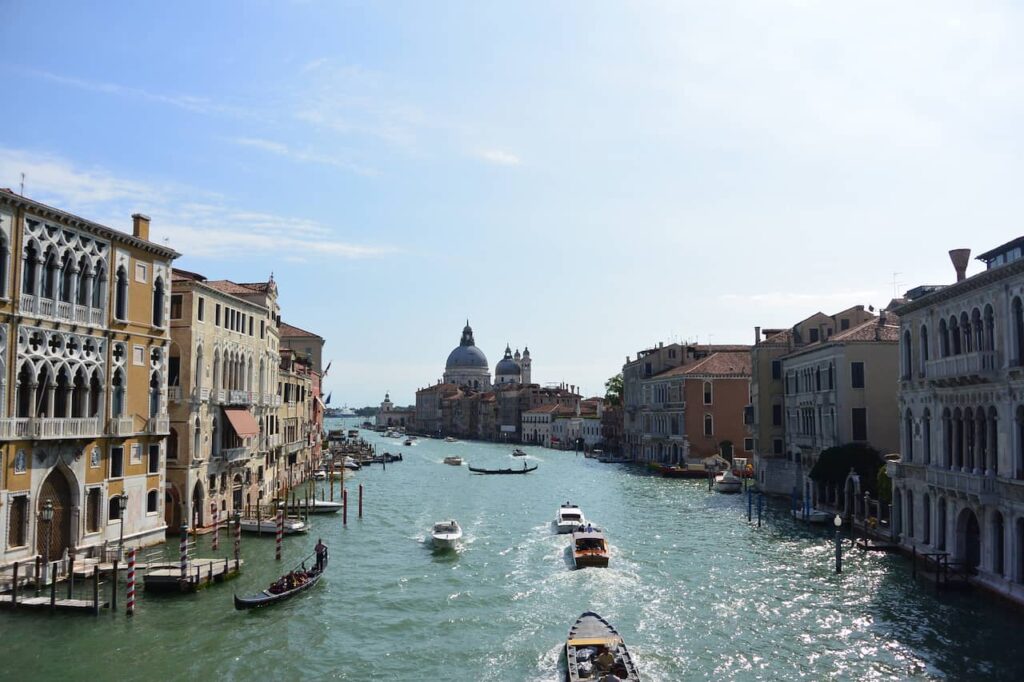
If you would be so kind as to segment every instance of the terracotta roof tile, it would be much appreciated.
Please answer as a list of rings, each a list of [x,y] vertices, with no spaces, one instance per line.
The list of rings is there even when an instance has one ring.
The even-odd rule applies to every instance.
[[[846,331],[833,335],[829,341],[834,342],[898,342],[900,330],[899,325],[899,318],[894,315],[890,314],[886,317],[885,324],[880,324],[881,318],[869,320]]]
[[[685,375],[736,376],[751,376],[751,356],[749,350],[744,352],[718,352],[686,368]]]
[[[319,335],[302,329],[281,321],[279,329],[281,338],[288,337],[300,337],[323,338]]]
[[[227,280],[214,280],[205,282],[207,285],[221,292],[235,295],[256,293],[254,290],[246,286]]]

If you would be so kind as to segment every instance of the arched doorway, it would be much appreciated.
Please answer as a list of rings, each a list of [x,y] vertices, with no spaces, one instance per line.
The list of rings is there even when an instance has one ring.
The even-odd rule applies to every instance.
[[[232,498],[233,510],[241,510],[242,508],[243,480],[241,475],[237,474],[233,477],[232,494]]]
[[[182,508],[177,490],[169,484],[165,490],[165,523],[167,524],[169,531],[180,528],[182,521]]]
[[[37,537],[36,550],[39,554],[48,556],[50,560],[61,557],[72,544],[71,531],[72,527],[71,520],[73,503],[71,489],[64,472],[54,469],[44,481],[40,489],[37,502]],[[38,514],[49,501],[53,506],[53,514],[52,521],[48,523],[42,521]]]
[[[194,488],[192,498],[192,523],[194,528],[198,528],[203,526],[204,503],[204,495],[202,483],[197,481]]]
[[[975,569],[979,566],[981,557],[980,526],[976,515],[971,509],[967,508],[960,513],[957,522],[957,558],[961,561],[965,562],[970,569]]]

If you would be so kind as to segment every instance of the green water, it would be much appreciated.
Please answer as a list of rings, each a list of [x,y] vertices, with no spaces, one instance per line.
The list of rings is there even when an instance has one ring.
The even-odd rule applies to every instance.
[[[313,517],[314,533],[304,538],[287,538],[285,562],[273,562],[273,540],[243,536],[244,575],[194,596],[159,597],[143,594],[135,617],[0,613],[1,677],[7,679],[283,679],[517,681],[561,679],[559,655],[569,626],[583,610],[596,610],[616,625],[632,650],[645,680],[886,678],[1023,679],[1024,665],[1018,653],[1023,640],[1020,614],[983,596],[936,595],[911,580],[908,563],[897,557],[848,553],[841,576],[833,573],[832,546],[823,533],[794,525],[783,503],[769,505],[762,529],[747,523],[745,499],[707,492],[705,483],[655,478],[636,468],[600,464],[569,453],[526,447],[539,471],[526,476],[486,477],[440,463],[450,453],[485,466],[522,466],[503,446],[423,440],[411,448],[370,435],[380,450],[403,451],[405,462],[360,471],[348,483],[353,510],[346,530],[339,515]],[[254,593],[312,549],[319,534],[331,548],[329,574],[312,591],[271,609],[234,612],[231,593]],[[609,569],[571,570],[566,536],[554,535],[550,522],[563,501],[574,500],[609,536],[613,550]],[[432,521],[456,517],[466,532],[458,553],[434,553],[428,538]],[[355,519],[355,488],[365,485],[364,519]],[[201,555],[210,557],[209,537],[200,538]]]

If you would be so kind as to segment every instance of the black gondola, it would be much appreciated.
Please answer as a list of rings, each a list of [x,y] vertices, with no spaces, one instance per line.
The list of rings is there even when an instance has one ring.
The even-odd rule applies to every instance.
[[[470,472],[478,474],[494,475],[525,474],[534,471],[538,468],[538,464],[531,467],[525,467],[521,469],[506,468],[504,469],[483,469],[470,466],[468,467]]]
[[[312,587],[321,579],[327,567],[329,556],[325,553],[322,566],[319,571],[315,569],[304,572],[306,579],[300,584],[292,588],[276,593],[272,592],[273,586],[252,597],[240,597],[234,594],[234,605],[237,610],[242,610],[263,607],[286,600]],[[277,582],[286,581],[290,574],[286,574]]]

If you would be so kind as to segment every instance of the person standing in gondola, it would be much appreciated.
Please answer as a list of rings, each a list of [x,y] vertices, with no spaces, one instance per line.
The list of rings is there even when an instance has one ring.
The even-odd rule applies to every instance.
[[[322,571],[326,562],[328,550],[327,546],[323,543],[322,539],[318,539],[318,542],[315,548],[316,558],[316,570],[318,573]]]

